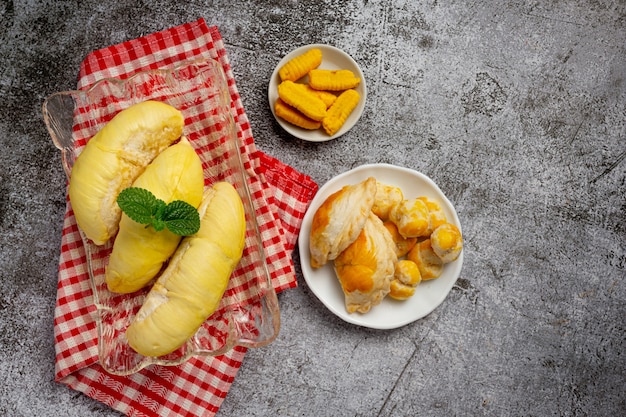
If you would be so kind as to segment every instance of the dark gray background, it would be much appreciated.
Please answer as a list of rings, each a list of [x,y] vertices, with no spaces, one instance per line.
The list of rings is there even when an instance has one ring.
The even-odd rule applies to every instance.
[[[446,301],[425,319],[393,331],[374,331],[345,323],[328,312],[309,290],[298,269],[299,287],[279,295],[283,323],[278,339],[268,347],[250,351],[220,411],[219,416],[466,416],[610,416],[626,414],[625,382],[626,210],[626,4],[622,1],[423,1],[381,0],[161,2],[75,1],[0,1],[0,9],[0,243],[0,414],[10,416],[115,416],[114,411],[53,381],[54,357],[52,325],[62,219],[65,205],[64,180],[58,152],[53,146],[42,122],[41,103],[49,93],[75,88],[79,64],[90,51],[203,17],[220,28],[258,148],[311,176],[320,185],[339,173],[365,163],[391,163],[419,170],[434,179],[457,207],[465,235],[465,262],[461,276]],[[345,50],[362,66],[369,90],[365,113],[353,130],[338,140],[320,144],[306,143],[285,134],[273,120],[267,100],[267,82],[277,62],[292,49],[309,43],[327,43]]]

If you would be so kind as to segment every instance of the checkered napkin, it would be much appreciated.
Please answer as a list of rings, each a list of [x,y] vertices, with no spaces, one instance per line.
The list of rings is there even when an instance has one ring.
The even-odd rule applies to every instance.
[[[88,273],[85,251],[69,204],[63,226],[57,299],[54,322],[56,358],[55,376],[57,380],[129,416],[213,416],[218,410],[230,387],[246,353],[246,348],[237,346],[223,355],[215,357],[194,357],[184,364],[176,366],[150,366],[130,376],[118,376],[107,373],[98,363],[96,314]],[[277,292],[297,285],[291,256],[304,214],[318,186],[307,176],[256,149],[250,126],[239,95],[220,33],[216,27],[208,27],[203,19],[96,51],[87,56],[80,68],[78,88],[85,89],[100,79],[111,77],[126,78],[141,70],[171,67],[180,62],[201,57],[215,59],[221,64],[226,75],[232,100],[231,110],[237,126],[238,142],[243,154],[244,169],[257,174],[247,179],[254,203],[272,282]]]

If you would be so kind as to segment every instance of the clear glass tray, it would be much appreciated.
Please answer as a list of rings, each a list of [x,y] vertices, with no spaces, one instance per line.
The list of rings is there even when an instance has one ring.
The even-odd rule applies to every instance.
[[[97,314],[99,362],[108,372],[121,375],[131,374],[151,364],[172,365],[180,364],[193,355],[220,355],[237,345],[248,347],[260,347],[271,343],[277,336],[280,324],[280,317],[276,294],[271,283],[255,213],[255,208],[245,179],[254,173],[245,171],[237,139],[237,130],[231,111],[231,101],[226,78],[220,65],[214,59],[182,63],[173,69],[141,72],[127,79],[106,79],[98,82],[88,90],[60,92],[51,95],[43,103],[44,121],[56,147],[61,150],[63,167],[69,180],[74,161],[90,138],[119,111],[133,104],[150,99],[166,102],[180,110],[185,118],[184,133],[202,160],[206,186],[218,181],[227,181],[234,185],[241,197],[245,208],[247,225],[244,254],[216,311],[187,343],[176,351],[163,357],[145,357],[133,351],[126,340],[125,331],[142,304],[149,287],[133,294],[122,295],[109,292],[104,279],[104,274],[114,239],[97,247],[80,232],[85,248]]]

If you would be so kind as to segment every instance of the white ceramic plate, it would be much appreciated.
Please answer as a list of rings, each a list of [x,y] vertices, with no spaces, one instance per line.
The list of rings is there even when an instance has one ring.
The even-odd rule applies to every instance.
[[[455,224],[461,231],[461,226],[456,212],[452,204],[434,182],[425,175],[411,169],[385,164],[364,165],[334,177],[320,188],[303,219],[303,224],[299,237],[299,249],[303,274],[307,284],[312,291],[329,310],[342,319],[350,323],[376,329],[391,329],[403,326],[426,316],[444,301],[460,274],[463,262],[463,251],[457,260],[444,266],[443,274],[437,279],[420,283],[413,297],[404,301],[397,301],[387,296],[380,305],[375,306],[367,313],[346,313],[344,295],[331,262],[318,269],[313,269],[310,264],[309,240],[312,218],[319,207],[329,195],[346,185],[355,184],[372,176],[381,182],[400,187],[406,199],[424,196],[437,200],[442,207],[449,222]]]
[[[340,137],[351,129],[359,119],[364,109],[366,100],[366,84],[364,75],[356,62],[347,54],[341,50],[332,46],[320,44],[313,44],[301,47],[287,54],[279,63],[276,67],[271,77],[268,88],[268,98],[271,111],[275,118],[282,128],[295,137],[308,141],[317,142],[321,142],[331,140]],[[288,123],[282,119],[277,117],[274,110],[274,104],[278,97],[277,86],[281,81],[277,71],[287,62],[294,57],[304,53],[313,48],[319,48],[322,52],[322,62],[319,68],[332,70],[345,69],[351,70],[361,81],[355,89],[361,96],[359,103],[350,115],[340,130],[335,135],[330,136],[323,131],[323,129],[309,130],[303,129]],[[307,82],[309,77],[305,76],[300,82]]]

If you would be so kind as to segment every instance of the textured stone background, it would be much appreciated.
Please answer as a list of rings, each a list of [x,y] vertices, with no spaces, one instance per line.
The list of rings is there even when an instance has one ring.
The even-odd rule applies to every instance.
[[[389,162],[421,171],[435,180],[457,208],[465,233],[465,262],[461,276],[446,301],[425,319],[393,331],[376,331],[352,326],[335,317],[314,297],[299,274],[299,287],[279,295],[283,322],[279,338],[268,347],[250,351],[220,412],[219,416],[390,416],[425,415],[626,416],[625,376],[626,218],[626,4],[622,1],[579,0],[517,2],[499,1],[292,1],[138,2],[137,6],[115,1],[0,1],[0,9],[0,193],[0,416],[115,416],[116,412],[53,381],[54,354],[52,328],[61,227],[64,208],[64,180],[59,157],[42,123],[41,104],[46,95],[75,87],[79,63],[89,51],[202,17],[220,27],[258,147],[313,177],[320,185],[337,174],[365,163]],[[285,134],[273,120],[266,98],[269,75],[282,56],[298,46],[324,42],[345,50],[363,67],[369,90],[365,113],[352,131],[336,141],[318,144],[302,142]]]

